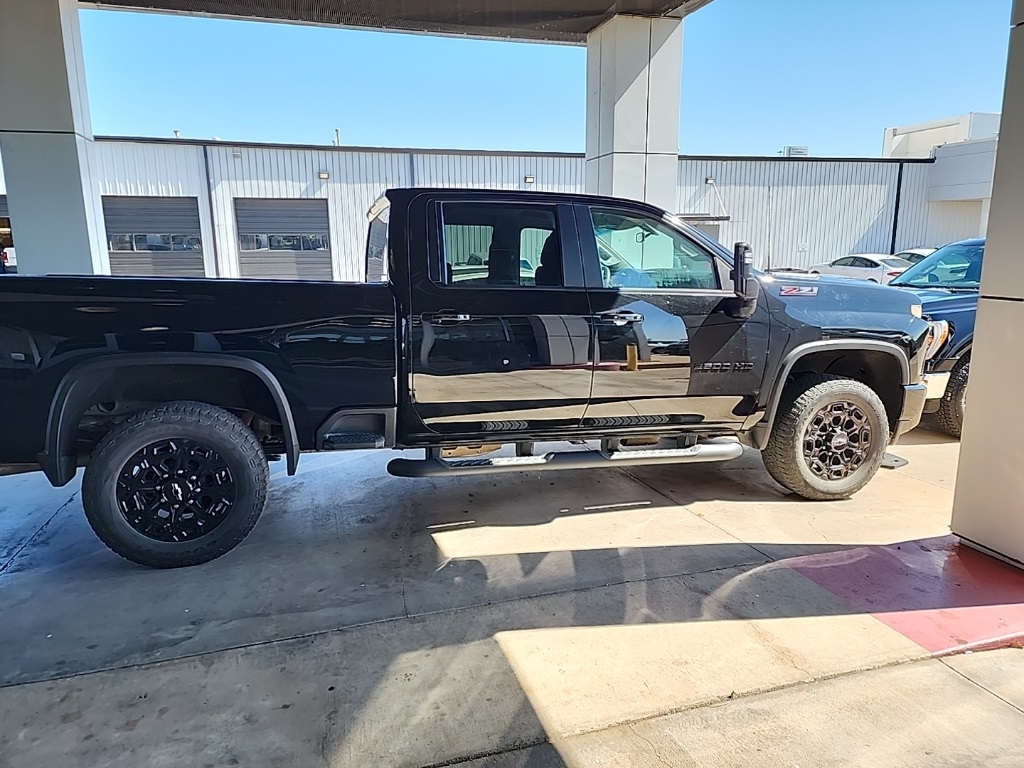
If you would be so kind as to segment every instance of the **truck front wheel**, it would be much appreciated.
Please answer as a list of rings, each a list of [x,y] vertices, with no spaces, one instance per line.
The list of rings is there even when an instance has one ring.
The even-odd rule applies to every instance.
[[[265,504],[270,471],[262,447],[253,432],[233,414],[221,408],[198,402],[182,401],[167,404],[133,415],[105,435],[90,459],[83,478],[83,503],[88,521],[99,538],[114,552],[138,564],[162,569],[202,564],[225,554],[241,542],[255,526]]]
[[[867,484],[881,465],[889,440],[889,431],[885,408],[878,396],[871,388],[861,382],[833,375],[823,374],[798,378],[789,385],[783,395],[769,439],[762,455],[767,470],[777,482],[802,497],[813,500],[835,500],[848,498]]]
[[[970,365],[970,356],[961,359],[953,370],[945,392],[935,413],[935,420],[938,426],[949,435],[957,438],[961,437],[964,416],[966,408],[967,388]]]

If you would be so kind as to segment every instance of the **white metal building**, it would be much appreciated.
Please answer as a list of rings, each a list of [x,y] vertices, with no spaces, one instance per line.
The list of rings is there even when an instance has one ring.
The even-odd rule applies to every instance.
[[[98,178],[112,274],[361,280],[367,209],[385,188],[401,186],[437,186],[584,192],[585,155],[235,144],[178,140],[109,138],[97,140]],[[966,145],[943,146],[931,158],[873,159],[679,157],[676,211],[727,244],[744,239],[752,244],[762,267],[804,266],[856,252],[883,253],[921,245],[933,246],[982,233],[987,210],[978,199],[964,200],[960,176],[978,176],[978,164],[963,164]],[[0,168],[0,229],[8,214]],[[8,223],[17,239],[17,221]]]

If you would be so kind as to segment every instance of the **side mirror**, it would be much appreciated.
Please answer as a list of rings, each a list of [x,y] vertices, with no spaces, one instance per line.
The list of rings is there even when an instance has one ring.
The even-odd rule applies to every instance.
[[[733,283],[734,292],[737,297],[746,301],[757,300],[757,282],[752,278],[753,253],[751,248],[746,242],[737,242],[734,246],[734,264],[731,276]]]

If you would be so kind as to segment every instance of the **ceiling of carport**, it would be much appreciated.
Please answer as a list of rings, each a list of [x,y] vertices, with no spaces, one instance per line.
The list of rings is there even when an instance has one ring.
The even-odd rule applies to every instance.
[[[615,14],[681,17],[707,4],[712,0],[389,0],[224,0],[104,0],[100,2],[81,2],[82,6],[254,19],[367,28],[580,44],[585,42],[587,34]]]

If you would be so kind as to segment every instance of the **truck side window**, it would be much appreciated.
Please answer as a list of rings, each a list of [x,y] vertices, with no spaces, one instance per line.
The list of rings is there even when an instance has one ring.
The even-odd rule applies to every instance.
[[[613,288],[645,288],[687,290],[714,290],[720,288],[714,256],[656,217],[630,211],[592,206],[591,211],[604,287]]]
[[[443,203],[442,208],[444,265],[443,283],[457,287],[559,287],[563,285],[562,253],[554,206],[540,205],[515,205],[499,203]]]

